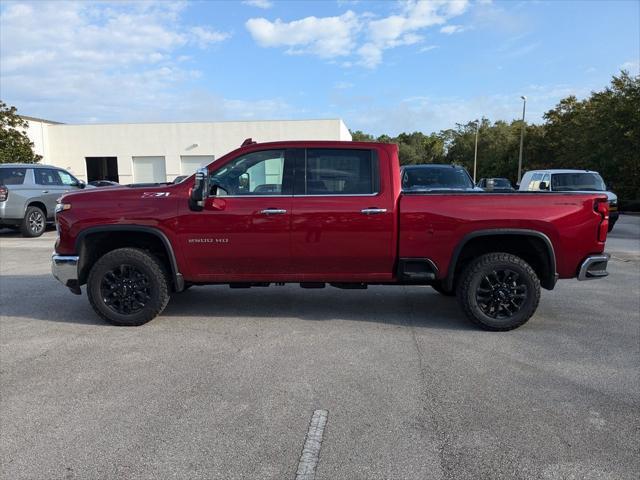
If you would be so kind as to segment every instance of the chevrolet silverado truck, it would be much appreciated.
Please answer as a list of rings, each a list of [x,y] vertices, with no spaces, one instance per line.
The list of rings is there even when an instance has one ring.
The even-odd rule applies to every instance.
[[[304,288],[321,288],[327,285],[343,289],[363,289],[370,285],[430,285],[445,295],[456,295],[463,313],[480,327],[494,331],[509,330],[524,324],[537,310],[541,288],[552,290],[559,278],[597,279],[607,276],[608,255],[604,252],[608,226],[608,202],[605,193],[548,193],[526,192],[500,193],[412,189],[403,193],[397,145],[359,142],[302,141],[257,143],[250,140],[178,184],[157,184],[98,189],[63,195],[56,208],[57,238],[52,259],[53,275],[73,292],[80,295],[83,284],[95,313],[110,323],[127,326],[142,325],[162,313],[171,295],[195,285],[226,284],[233,288],[263,287],[271,284],[298,283]]]

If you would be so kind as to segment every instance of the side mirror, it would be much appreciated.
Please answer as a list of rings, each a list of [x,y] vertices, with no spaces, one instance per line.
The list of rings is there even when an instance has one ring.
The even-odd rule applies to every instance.
[[[549,186],[546,181],[542,181],[541,183],[540,181],[539,188],[541,190],[549,190]]]
[[[82,180],[80,180],[78,179],[74,185],[75,186],[81,189],[84,189],[86,187],[86,183]]]
[[[204,207],[204,202],[209,194],[209,176],[207,168],[201,168],[196,171],[194,184],[190,194],[189,205],[190,209],[196,211],[201,211]]]

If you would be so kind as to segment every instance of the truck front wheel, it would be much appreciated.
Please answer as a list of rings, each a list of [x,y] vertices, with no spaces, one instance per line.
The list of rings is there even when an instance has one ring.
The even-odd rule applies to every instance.
[[[505,331],[514,329],[522,325],[529,320],[537,308],[540,296],[540,283],[536,274],[529,264],[519,257],[508,253],[489,253],[481,256],[469,264],[464,270],[458,283],[457,294],[458,299],[465,313],[470,320],[484,329],[494,331]]]
[[[157,258],[143,250],[132,248],[121,248],[109,252],[102,256],[92,267],[87,282],[87,292],[90,304],[98,315],[110,323],[121,326],[138,326],[146,323],[154,318],[163,311],[169,300],[169,284],[165,270]]]

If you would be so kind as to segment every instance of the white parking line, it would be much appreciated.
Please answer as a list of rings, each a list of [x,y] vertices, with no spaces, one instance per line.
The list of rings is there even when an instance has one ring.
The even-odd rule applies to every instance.
[[[328,410],[315,410],[312,416],[306,436],[305,442],[296,473],[296,480],[314,480],[317,466],[325,427],[327,422]]]

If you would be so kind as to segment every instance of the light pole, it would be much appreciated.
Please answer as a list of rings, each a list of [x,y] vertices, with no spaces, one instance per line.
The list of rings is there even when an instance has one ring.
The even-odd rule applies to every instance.
[[[473,174],[473,178],[474,184],[476,183],[477,159],[478,144],[479,124],[479,120],[476,120],[476,129],[475,142],[474,157]]]
[[[521,134],[520,145],[519,156],[518,167],[517,182],[520,183],[521,177],[522,167],[523,145],[525,130],[525,121],[526,101],[527,99],[525,95],[520,97],[523,101],[522,125]]]

